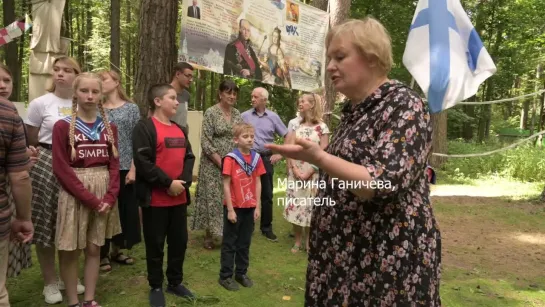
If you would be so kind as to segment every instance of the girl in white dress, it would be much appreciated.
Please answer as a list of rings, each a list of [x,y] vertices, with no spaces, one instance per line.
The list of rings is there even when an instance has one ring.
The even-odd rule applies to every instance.
[[[305,245],[307,252],[309,247],[309,229],[312,211],[313,199],[317,195],[317,190],[319,174],[318,169],[306,162],[297,160],[290,160],[289,164],[287,197],[286,206],[284,212],[284,218],[293,225],[293,229],[295,236],[295,243],[291,250],[294,254],[304,247],[302,247],[302,235],[305,234]],[[317,143],[324,149],[328,146],[330,131],[322,119],[322,101],[319,95],[311,94],[303,94],[299,100],[299,111],[301,120],[294,122],[288,142],[291,142],[295,138],[303,138]],[[313,184],[303,183],[306,181],[314,181]]]

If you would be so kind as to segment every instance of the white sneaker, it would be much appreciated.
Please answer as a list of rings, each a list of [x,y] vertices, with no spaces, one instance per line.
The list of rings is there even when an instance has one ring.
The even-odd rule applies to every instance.
[[[49,284],[51,285],[46,285],[43,290],[43,294],[45,298],[45,302],[49,304],[57,304],[62,302],[63,300],[62,294],[60,292],[57,284]]]
[[[81,295],[82,294],[85,292],[85,287],[82,285],[80,280],[78,278],[77,290],[77,294]],[[65,290],[65,286],[63,281],[61,280],[59,280],[58,283],[58,289],[61,290]]]

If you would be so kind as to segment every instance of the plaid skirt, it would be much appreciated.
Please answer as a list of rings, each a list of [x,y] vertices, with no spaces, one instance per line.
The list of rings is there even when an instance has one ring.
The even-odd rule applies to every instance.
[[[10,240],[8,247],[9,253],[8,258],[8,262],[7,277],[17,277],[21,272],[24,269],[30,268],[32,265],[32,258],[31,243],[22,243],[16,240]],[[8,201],[12,209],[12,221],[16,216],[16,208],[12,193],[10,185],[8,180],[6,187],[6,192],[8,196]]]
[[[32,182],[32,188],[33,192],[32,199],[32,220],[35,231],[33,239],[33,244],[38,244],[44,247],[53,247],[54,245],[57,212],[58,198],[60,186],[53,172],[52,165],[52,150],[40,147],[39,159],[30,171],[30,175]]]
[[[58,205],[55,243],[58,250],[69,251],[73,251],[77,249],[84,249],[89,242],[99,246],[104,245],[106,239],[110,239],[115,235],[121,233],[121,228],[118,207],[116,203],[107,214],[101,214],[81,203],[70,194],[61,188],[58,199]],[[108,190],[109,180],[109,173],[107,167],[97,167],[93,168],[73,168],[76,175],[86,189],[101,200]]]

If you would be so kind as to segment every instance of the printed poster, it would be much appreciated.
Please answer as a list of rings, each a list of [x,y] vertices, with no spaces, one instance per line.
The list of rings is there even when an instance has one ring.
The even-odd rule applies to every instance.
[[[197,68],[260,81],[264,83],[302,91],[315,92],[321,90],[324,83],[325,61],[325,39],[329,23],[329,13],[294,0],[183,0],[182,28],[178,61],[188,61]]]

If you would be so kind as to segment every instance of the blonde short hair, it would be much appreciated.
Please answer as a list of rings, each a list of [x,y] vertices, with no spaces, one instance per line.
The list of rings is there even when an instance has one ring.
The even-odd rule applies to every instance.
[[[233,135],[236,139],[238,137],[245,132],[254,132],[254,127],[250,124],[243,122],[242,122],[235,124],[233,127]]]
[[[313,124],[317,124],[321,122],[322,122],[323,113],[323,109],[322,104],[323,103],[322,99],[319,95],[312,93],[306,93],[302,95],[301,94],[300,99],[304,99],[306,98],[313,106],[311,110],[310,111],[309,121]],[[304,116],[301,122],[302,122],[306,121],[305,120]]]
[[[52,65],[53,68],[58,62],[62,62],[70,66],[74,71],[77,77],[82,71],[82,70],[78,61],[72,57],[61,55],[55,59]],[[46,90],[51,93],[55,91],[56,87],[55,83],[53,82]]]
[[[326,37],[326,48],[328,48],[334,38],[339,35],[348,41],[352,42],[361,55],[370,61],[376,64],[379,71],[385,75],[389,73],[393,64],[392,47],[391,38],[385,27],[377,20],[371,17],[366,17],[362,20],[350,19],[332,28],[328,33]]]

